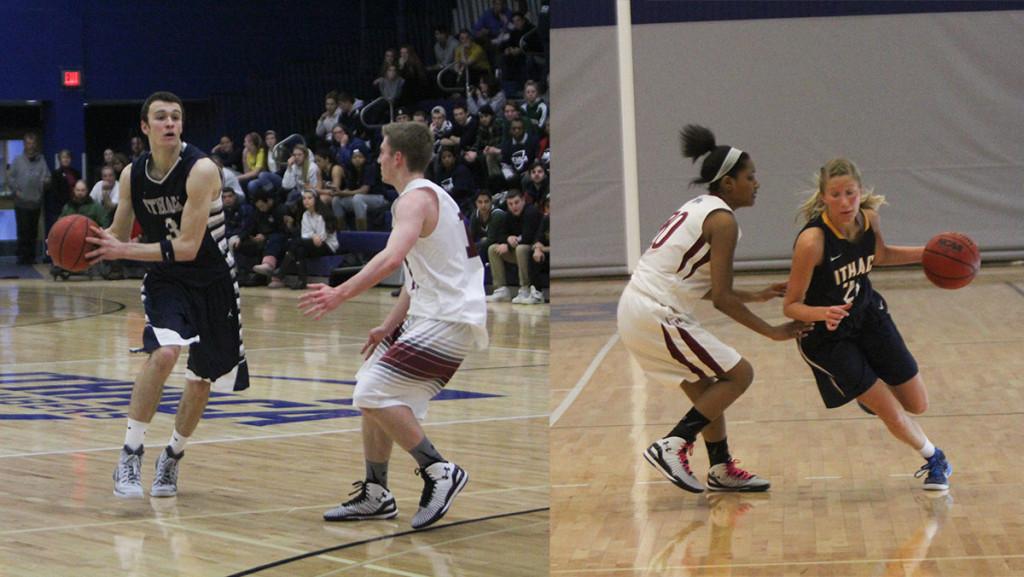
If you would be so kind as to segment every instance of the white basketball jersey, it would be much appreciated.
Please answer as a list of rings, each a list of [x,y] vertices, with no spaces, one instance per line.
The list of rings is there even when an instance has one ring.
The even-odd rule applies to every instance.
[[[419,238],[404,260],[405,288],[411,298],[408,315],[471,324],[482,328],[486,344],[486,321],[487,311],[484,288],[484,271],[482,261],[475,253],[475,244],[470,241],[468,230],[462,219],[459,207],[446,191],[428,179],[415,179],[409,183],[392,206],[393,215],[401,209],[401,199],[410,191],[420,188],[432,191],[438,199],[438,222],[430,236]]]
[[[649,248],[642,256],[631,278],[630,285],[653,300],[683,313],[691,312],[695,303],[707,294],[711,287],[710,268],[710,246],[703,238],[703,224],[708,215],[717,210],[733,211],[721,198],[706,194],[690,200],[674,213],[661,228]]]

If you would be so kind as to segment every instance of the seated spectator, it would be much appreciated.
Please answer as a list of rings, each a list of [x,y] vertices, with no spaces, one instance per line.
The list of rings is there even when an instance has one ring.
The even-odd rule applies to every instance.
[[[497,44],[502,40],[512,20],[512,12],[507,8],[504,0],[492,0],[490,9],[483,11],[472,26],[473,35],[480,44],[484,46]]]
[[[405,81],[402,103],[413,104],[427,97],[428,80],[426,71],[421,60],[413,47],[407,44],[399,47],[398,72]]]
[[[325,97],[325,110],[318,119],[315,129],[316,137],[322,141],[328,140],[331,133],[331,129],[339,122],[341,114],[338,101],[338,94],[334,91],[330,91]]]
[[[226,167],[222,166],[220,157],[214,155],[209,158],[220,169],[221,175],[221,181],[223,186],[232,188],[240,196],[244,199],[245,195],[242,190],[237,174],[232,170]]]
[[[506,103],[506,97],[504,93],[500,88],[496,88],[495,80],[487,74],[480,77],[476,86],[471,89],[471,93],[467,98],[467,103],[469,114],[478,114],[481,108],[486,105],[496,112],[502,110]]]
[[[452,128],[451,122],[447,120],[447,113],[443,106],[434,106],[431,111],[431,119],[430,126],[434,139],[434,148],[435,154],[440,148],[442,140],[450,136]]]
[[[532,57],[522,47],[524,37],[526,37],[529,51],[534,53],[543,51],[539,39],[535,34],[528,36],[536,27],[527,19],[524,13],[517,12],[512,15],[511,23],[504,38],[498,46],[496,62],[501,71],[502,82],[507,88],[507,92],[514,97],[518,97],[518,88],[529,78],[539,76],[539,72]]]
[[[507,302],[513,300],[513,287],[506,284],[505,262],[518,266],[519,291],[517,296],[530,296],[528,264],[533,251],[532,247],[540,222],[540,214],[535,206],[526,204],[521,192],[517,190],[510,190],[506,198],[508,212],[502,222],[501,230],[497,232],[499,242],[490,245],[488,249],[488,259],[490,263],[494,290],[486,300],[490,302]]]
[[[503,230],[506,213],[502,210],[493,206],[490,193],[485,190],[481,190],[476,193],[475,202],[475,208],[470,219],[470,230],[471,238],[475,245],[477,253],[484,261],[488,256],[488,249],[490,245],[501,241],[499,236]]]
[[[277,159],[274,155],[274,149],[278,142],[277,135],[275,130],[266,130],[264,136],[265,149],[267,152],[267,168],[269,172],[283,177],[285,166],[280,166]]]
[[[146,151],[145,143],[141,137],[137,136],[133,136],[130,140],[130,150],[129,159],[130,163],[133,163],[141,157]]]
[[[529,171],[522,178],[522,184],[521,188],[529,203],[535,203],[539,205],[548,197],[549,191],[549,179],[547,171],[543,163],[537,159],[530,166]]]
[[[72,190],[81,177],[79,171],[71,166],[72,158],[70,150],[62,149],[58,155],[59,167],[52,172],[49,185],[44,190],[44,232],[47,236],[50,229],[59,217],[63,209],[72,197]]]
[[[543,304],[545,300],[543,289],[549,287],[550,277],[550,214],[548,197],[540,203],[542,216],[538,230],[531,248],[532,252],[528,263],[530,284],[528,295],[523,295],[522,291],[512,300],[513,304]]]
[[[343,188],[345,171],[343,166],[337,162],[337,160],[328,147],[319,147],[314,155],[315,161],[322,176],[321,181],[321,185],[315,188],[315,192],[319,195],[322,202],[331,207],[333,200]],[[335,128],[340,130],[340,126]]]
[[[512,102],[506,102],[503,108],[503,115],[498,121],[501,131],[503,141],[510,137],[510,131],[511,123],[515,120],[523,120],[525,131],[532,135],[537,135],[537,128],[531,119],[523,116],[521,109]]]
[[[462,156],[461,152],[469,148],[474,144],[478,122],[476,117],[469,114],[466,105],[458,103],[453,106],[452,114],[453,118],[451,125],[451,134],[441,141],[442,146],[454,146],[459,152],[459,156]]]
[[[415,110],[412,115],[412,122],[419,122],[425,125],[429,125],[429,121],[428,121],[426,112],[422,110]]]
[[[364,103],[345,91],[338,94],[338,105],[341,110],[339,121],[345,128],[349,135],[366,140],[368,136],[364,125],[359,117],[361,109]]]
[[[350,164],[345,169],[345,187],[337,193],[332,202],[333,213],[337,218],[339,228],[348,228],[348,217],[352,216],[355,230],[364,231],[368,229],[368,219],[370,211],[381,211],[387,207],[387,202],[378,185],[379,181],[377,163],[370,158],[369,151],[363,146],[353,151]]]
[[[382,78],[377,79],[376,83],[382,96],[390,102],[396,103],[402,100],[403,89],[407,80],[399,75],[398,66],[395,64],[389,64]]]
[[[522,119],[516,119],[511,122],[509,138],[502,144],[502,171],[506,182],[517,187],[525,174],[536,158],[537,150],[536,138],[527,133]]]
[[[439,161],[429,165],[430,179],[446,190],[459,206],[462,214],[470,214],[473,201],[474,183],[471,171],[457,157],[454,147],[442,147],[439,156]]]
[[[359,147],[366,147],[368,150],[368,145],[362,139],[351,137],[340,123],[332,129],[332,141],[330,145],[330,150],[334,158],[335,162],[343,166],[347,165],[350,161],[352,151]]]
[[[433,46],[434,63],[427,68],[428,71],[437,72],[443,68],[450,65],[454,62],[455,51],[459,43],[456,39],[451,36],[449,28],[444,25],[439,25],[434,27],[434,34],[435,42]]]
[[[89,190],[86,184],[83,180],[78,180],[75,184],[72,190],[72,195],[63,208],[59,216],[63,217],[75,214],[80,214],[88,217],[99,226],[104,228],[110,225],[110,221],[108,215],[104,209],[90,197]]]
[[[461,82],[465,82],[465,75],[468,75],[468,84],[474,84],[479,76],[490,73],[491,66],[485,51],[480,45],[474,42],[468,30],[463,29],[459,34],[459,44],[455,51],[454,57],[455,65],[454,69]]]
[[[120,153],[115,153],[112,161],[111,165],[114,170],[115,178],[119,179],[121,174],[124,169],[129,164],[126,156]]]
[[[228,168],[236,172],[240,172],[242,163],[241,158],[241,151],[236,149],[230,136],[224,134],[217,145],[212,148],[211,155],[220,158],[222,167]]]
[[[307,189],[311,190],[319,187],[320,183],[319,167],[310,158],[308,149],[305,145],[299,144],[294,147],[288,162],[288,166],[282,179],[282,187],[287,192],[287,204],[297,204],[301,198],[302,192]]]
[[[397,109],[396,108],[394,122],[411,122],[411,116],[408,111],[408,108],[402,107]]]
[[[228,248],[234,253],[244,237],[250,237],[255,226],[255,209],[236,195],[234,189],[227,187],[223,187],[221,195],[223,207],[225,230],[225,237],[228,243]]]
[[[537,82],[531,80],[526,82],[524,89],[525,101],[520,105],[522,117],[531,119],[538,129],[544,129],[546,125],[548,114],[548,105],[539,96],[539,86]]]
[[[285,215],[286,209],[283,204],[278,204],[273,196],[259,196],[254,201],[254,224],[251,230],[240,235],[240,241],[235,251],[239,270],[248,270],[251,265],[252,272],[269,279],[283,255],[287,245],[288,233],[285,223]],[[254,266],[250,264],[257,261],[261,263]]]
[[[375,86],[379,88],[385,77],[387,70],[389,67],[398,65],[397,58],[397,51],[393,48],[387,48],[384,53],[382,62],[377,76],[372,83]]]
[[[92,200],[104,210],[108,216],[108,222],[112,222],[112,217],[115,211],[119,201],[119,182],[115,179],[114,170],[112,166],[104,166],[101,170],[101,180],[94,185],[90,193]]]
[[[275,271],[268,288],[280,288],[285,286],[283,279],[289,268],[294,265],[297,277],[296,281],[286,285],[294,290],[305,289],[307,276],[306,268],[309,259],[334,254],[339,246],[334,224],[334,219],[326,205],[320,201],[320,197],[307,189],[301,197],[304,210],[301,221],[300,235],[291,241],[281,266]]]
[[[494,121],[495,115],[488,104],[480,109],[479,122],[476,135],[476,140],[472,147],[464,153],[463,157],[469,167],[475,167],[476,171],[482,175],[481,181],[487,182],[502,179],[501,162],[501,148],[502,143],[500,130]]]
[[[260,174],[268,171],[267,160],[267,150],[263,144],[263,140],[257,132],[250,132],[244,138],[244,143],[242,156],[243,168],[243,173],[238,176],[238,181],[243,190],[248,190],[248,184],[260,176]]]

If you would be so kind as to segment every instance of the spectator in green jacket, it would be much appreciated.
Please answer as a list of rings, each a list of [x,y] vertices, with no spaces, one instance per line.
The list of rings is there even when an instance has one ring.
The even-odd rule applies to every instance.
[[[83,180],[78,180],[73,188],[71,198],[68,203],[64,206],[61,217],[77,214],[86,216],[95,222],[103,229],[110,225],[107,211],[99,204],[92,199],[89,193],[90,192],[86,184]]]

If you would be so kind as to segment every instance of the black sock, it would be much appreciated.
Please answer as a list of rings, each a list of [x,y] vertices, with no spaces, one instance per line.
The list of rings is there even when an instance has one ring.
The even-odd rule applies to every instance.
[[[727,439],[722,439],[721,441],[713,442],[705,441],[711,467],[712,466],[727,463],[731,458],[728,450]]]
[[[444,459],[430,442],[428,438],[424,437],[422,441],[410,451],[410,453],[422,469],[436,462],[444,461]]]
[[[366,481],[378,484],[386,488],[388,480],[388,462],[377,463],[367,460],[365,461],[366,469]]]
[[[668,436],[680,437],[692,444],[695,440],[697,435],[706,425],[710,423],[709,419],[703,415],[694,407],[683,418],[672,430]]]

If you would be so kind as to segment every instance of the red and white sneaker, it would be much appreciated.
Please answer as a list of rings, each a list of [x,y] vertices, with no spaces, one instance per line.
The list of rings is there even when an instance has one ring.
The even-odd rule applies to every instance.
[[[684,439],[677,437],[666,437],[655,442],[647,448],[644,454],[645,459],[673,483],[680,488],[690,492],[697,493],[703,492],[704,488],[693,474],[689,464],[688,456],[693,452],[693,443],[687,443]]]
[[[742,469],[737,466],[738,460],[731,459],[727,462],[712,466],[708,472],[707,483],[709,491],[756,492],[762,492],[768,490],[770,486],[770,482]]]

